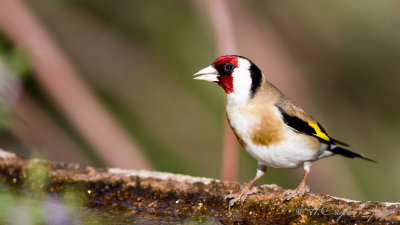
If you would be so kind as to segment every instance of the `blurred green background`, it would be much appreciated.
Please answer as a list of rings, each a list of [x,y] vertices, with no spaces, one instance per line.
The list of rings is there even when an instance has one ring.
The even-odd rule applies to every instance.
[[[368,0],[346,1],[253,1],[232,1],[232,16],[240,54],[253,60],[277,86],[298,102],[319,121],[332,136],[350,144],[352,149],[378,161],[377,165],[358,159],[348,159],[339,156],[321,160],[313,164],[308,183],[314,191],[359,200],[388,201],[400,201],[400,151],[398,147],[400,143],[400,109],[399,105],[400,93],[400,4],[396,1],[376,1]],[[122,0],[117,1],[95,0],[28,0],[27,2],[85,81],[130,137],[135,140],[155,170],[216,178],[220,177],[225,98],[224,93],[218,86],[192,80],[192,74],[211,63],[219,54],[214,30],[208,15],[197,1],[144,1]],[[25,69],[24,60],[19,48],[1,34],[0,45],[0,57],[18,74],[29,74],[20,78],[21,83],[12,87],[23,89],[20,99],[29,98],[29,102],[16,100],[7,110],[1,110],[0,148],[16,152],[28,157],[34,154],[52,160],[83,163],[95,166],[107,166],[105,162],[72,125],[31,73]],[[276,37],[296,70],[301,83],[293,82],[283,85],[279,77],[269,73],[269,68],[263,67],[263,62],[270,60],[261,53],[259,44],[270,42],[272,34]],[[258,184],[275,183],[286,188],[295,188],[303,171],[271,168]],[[257,163],[242,149],[240,153],[240,182],[246,182],[254,176]],[[28,118],[22,118],[12,110],[13,106],[22,104],[23,109],[33,111]],[[33,120],[44,125],[38,131],[29,127]],[[251,41],[258,34],[260,42]],[[24,125],[14,126],[22,121]]]

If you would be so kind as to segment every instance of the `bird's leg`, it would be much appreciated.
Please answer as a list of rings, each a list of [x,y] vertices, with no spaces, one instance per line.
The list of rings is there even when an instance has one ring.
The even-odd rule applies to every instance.
[[[229,195],[226,196],[225,199],[230,199],[229,204],[229,210],[234,204],[236,201],[240,200],[242,204],[243,202],[247,197],[248,195],[253,193],[257,191],[252,187],[252,186],[254,182],[265,174],[267,168],[265,165],[259,164],[258,164],[257,168],[257,172],[255,177],[243,186],[241,190],[238,193]]]
[[[302,197],[305,193],[310,191],[309,187],[305,185],[305,182],[311,166],[311,162],[305,162],[303,165],[304,170],[304,174],[302,179],[297,188],[293,190],[286,190],[283,194],[283,201],[289,200],[297,196],[300,197]]]

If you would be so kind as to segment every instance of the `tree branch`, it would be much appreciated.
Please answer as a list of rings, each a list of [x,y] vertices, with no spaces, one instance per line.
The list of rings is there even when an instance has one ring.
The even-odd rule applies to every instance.
[[[100,207],[113,213],[131,215],[141,211],[145,211],[156,216],[167,215],[175,217],[197,219],[201,221],[211,219],[224,223],[245,222],[257,224],[319,223],[336,223],[357,224],[380,223],[396,224],[400,222],[400,203],[369,202],[344,199],[316,193],[309,193],[300,199],[296,198],[282,203],[282,188],[276,185],[266,185],[258,186],[258,193],[250,196],[242,205],[237,204],[229,211],[227,202],[223,199],[225,195],[239,191],[240,184],[231,182],[225,182],[214,179],[159,172],[116,169],[95,169],[91,167],[62,163],[53,163],[36,160],[26,161],[12,153],[5,152],[0,150],[0,179],[12,186],[19,188],[24,188],[24,181],[28,170],[36,165],[47,165],[41,168],[49,168],[46,192],[56,195],[61,194],[69,185],[79,185],[83,192],[86,206],[95,208]]]

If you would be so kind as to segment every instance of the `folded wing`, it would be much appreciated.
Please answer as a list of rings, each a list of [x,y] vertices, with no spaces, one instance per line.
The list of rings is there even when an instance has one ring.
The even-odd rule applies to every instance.
[[[301,109],[293,105],[286,103],[286,110],[284,109],[285,105],[275,105],[279,110],[286,125],[287,125],[297,132],[303,133],[317,138],[322,142],[330,144],[338,144],[348,146],[347,144],[332,138],[327,134],[323,127],[309,116]],[[296,110],[292,110],[295,108],[296,107]],[[292,113],[289,111],[294,111]]]

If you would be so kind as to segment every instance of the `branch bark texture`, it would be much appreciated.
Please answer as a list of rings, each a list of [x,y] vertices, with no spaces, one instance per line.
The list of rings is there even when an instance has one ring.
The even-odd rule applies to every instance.
[[[232,182],[225,182],[215,179],[143,170],[127,170],[112,168],[100,169],[72,164],[47,162],[39,160],[24,160],[14,154],[0,150],[0,180],[17,188],[24,188],[23,182],[30,167],[37,165],[47,165],[41,168],[48,168],[48,179],[45,190],[50,194],[60,194],[70,185],[79,185],[84,194],[83,198],[87,207],[100,207],[114,213],[133,214],[141,210],[158,215],[171,216],[185,218],[195,218],[203,222],[209,219],[226,224],[241,223],[264,224],[360,224],[400,224],[400,203],[390,203],[348,200],[316,193],[309,193],[301,198],[296,198],[282,203],[282,188],[276,185],[266,185],[258,186],[258,193],[250,196],[242,205],[238,204],[229,210],[227,202],[223,199],[225,195],[239,190],[240,184]]]

